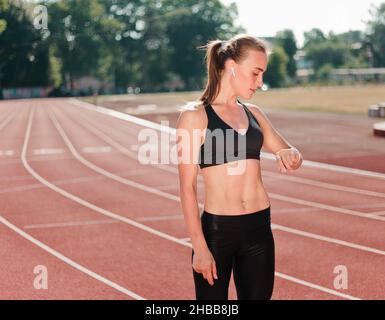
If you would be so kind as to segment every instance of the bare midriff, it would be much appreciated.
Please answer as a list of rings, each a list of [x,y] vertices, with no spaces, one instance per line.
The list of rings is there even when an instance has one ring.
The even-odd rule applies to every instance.
[[[204,210],[212,214],[225,215],[237,215],[251,213],[265,209],[270,206],[270,201],[263,184],[261,176],[260,161],[256,159],[245,159],[208,167],[201,170],[204,182],[205,197],[204,206]],[[241,172],[233,175],[229,174],[229,170],[238,166],[244,168]]]

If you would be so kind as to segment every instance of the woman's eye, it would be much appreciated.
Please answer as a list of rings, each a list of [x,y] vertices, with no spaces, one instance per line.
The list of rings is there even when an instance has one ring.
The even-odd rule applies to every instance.
[[[259,75],[254,73],[254,76],[258,76]]]

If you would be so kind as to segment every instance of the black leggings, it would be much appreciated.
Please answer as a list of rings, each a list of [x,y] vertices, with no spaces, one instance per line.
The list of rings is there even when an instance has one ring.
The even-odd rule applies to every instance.
[[[197,300],[228,300],[229,283],[232,270],[238,299],[241,300],[267,300],[271,299],[274,283],[275,261],[275,248],[273,235],[271,230],[270,207],[250,214],[232,215],[217,215],[203,211],[201,218],[203,232],[209,249],[214,257],[216,263],[218,279],[213,278],[214,284],[212,287],[204,277],[202,273],[198,273],[193,269],[196,297]],[[194,254],[194,250],[192,250],[192,259]]]

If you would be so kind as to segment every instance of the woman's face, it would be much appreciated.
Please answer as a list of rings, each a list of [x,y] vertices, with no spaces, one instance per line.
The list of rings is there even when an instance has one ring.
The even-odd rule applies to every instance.
[[[266,70],[268,61],[265,53],[259,51],[253,50],[249,50],[246,59],[239,64],[235,63],[233,67],[234,69],[235,77],[231,74],[230,80],[231,84],[235,91],[237,95],[244,99],[251,99],[253,95],[257,89],[262,87],[263,83],[263,74]],[[231,73],[231,66],[229,71]]]

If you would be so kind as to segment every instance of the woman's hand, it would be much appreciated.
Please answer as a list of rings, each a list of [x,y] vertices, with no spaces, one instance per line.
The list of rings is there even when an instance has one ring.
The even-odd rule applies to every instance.
[[[303,160],[301,153],[295,148],[291,148],[287,149],[282,149],[275,153],[279,171],[282,173],[290,172],[299,168]]]
[[[205,249],[207,250],[198,251],[194,251],[193,262],[193,268],[196,272],[201,273],[202,273],[203,277],[208,281],[210,285],[214,285],[214,283],[213,278],[218,279],[216,265],[215,261],[210,251],[211,250]]]

